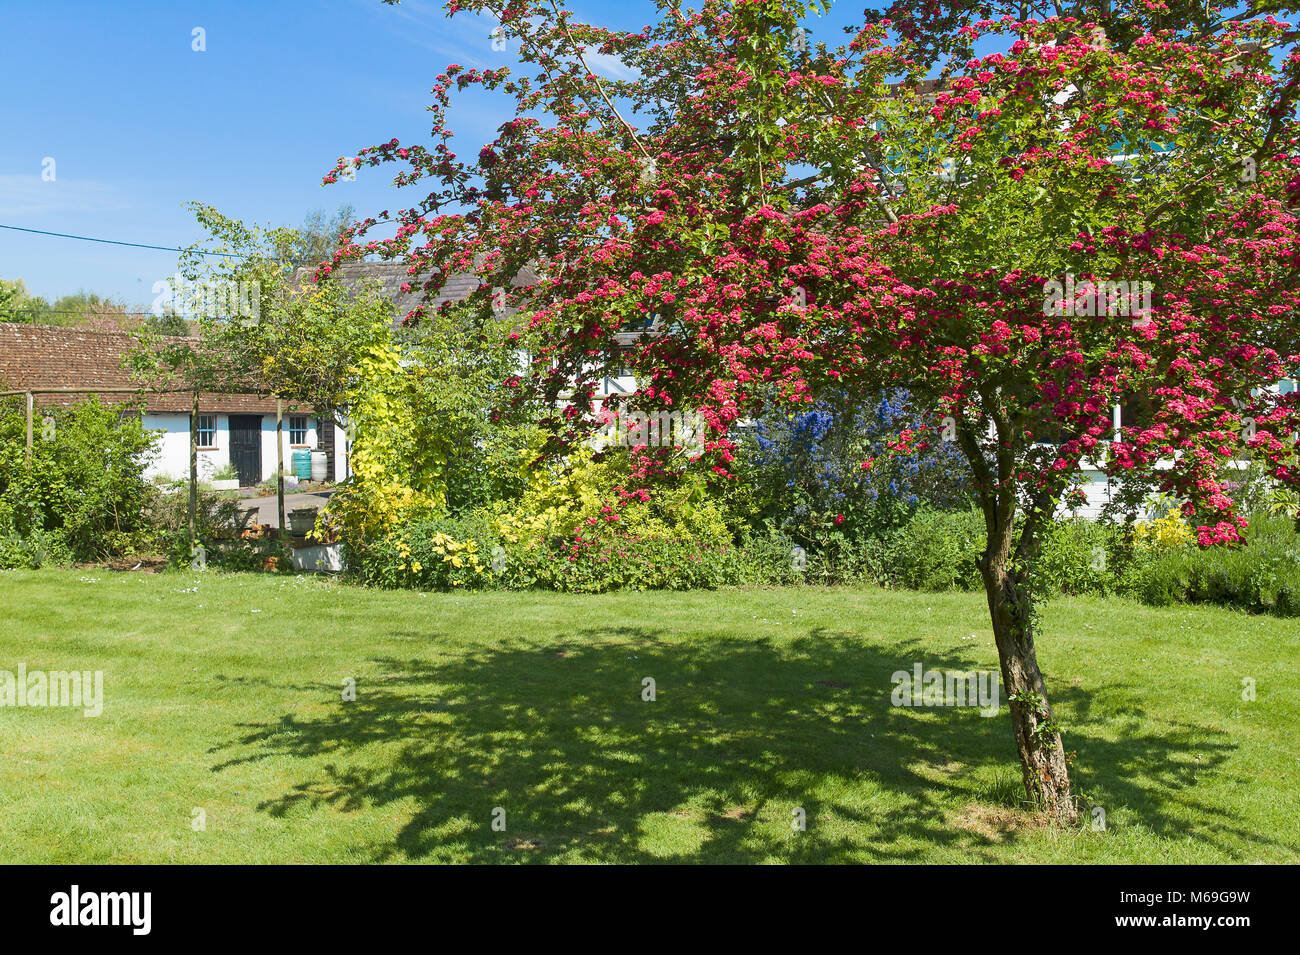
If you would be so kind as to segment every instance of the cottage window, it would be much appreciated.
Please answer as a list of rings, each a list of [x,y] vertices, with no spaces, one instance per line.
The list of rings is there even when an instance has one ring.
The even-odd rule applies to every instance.
[[[290,441],[291,445],[299,446],[307,443],[308,420],[306,416],[291,416],[289,420]]]
[[[199,415],[197,425],[197,441],[198,447],[206,449],[214,449],[217,445],[216,433],[217,429],[217,420],[215,415]]]

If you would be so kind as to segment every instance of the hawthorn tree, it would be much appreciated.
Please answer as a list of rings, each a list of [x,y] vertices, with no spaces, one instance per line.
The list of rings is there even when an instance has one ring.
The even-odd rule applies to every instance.
[[[958,15],[964,4],[934,2],[873,11],[834,49],[800,29],[813,4],[785,0],[707,0],[697,12],[660,0],[661,21],[631,33],[580,23],[558,2],[452,2],[446,9],[492,13],[517,47],[525,73],[451,65],[436,79],[431,146],[384,143],[340,159],[327,184],[352,168],[400,163],[396,185],[428,193],[408,208],[359,221],[322,277],[345,258],[372,253],[409,260],[413,286],[435,293],[450,274],[474,270],[483,282],[469,302],[485,319],[506,300],[533,308],[530,324],[504,344],[530,350],[532,370],[507,385],[548,402],[556,450],[587,435],[596,383],[619,346],[631,342],[639,408],[697,408],[710,427],[703,464],[725,480],[732,457],[729,427],[774,400],[798,409],[833,393],[861,397],[902,386],[933,413],[932,425],[899,435],[898,451],[952,439],[970,464],[988,533],[980,565],[1027,794],[1062,822],[1076,818],[1065,752],[1035,651],[1034,563],[1043,529],[1085,461],[1122,476],[1133,495],[1153,487],[1179,495],[1203,545],[1235,545],[1242,525],[1219,473],[1242,453],[1267,461],[1279,480],[1294,477],[1294,402],[1267,389],[1299,364],[1296,279],[1300,247],[1290,203],[1299,188],[1293,104],[1300,75],[1291,28],[1269,17],[1168,19],[1170,8],[1204,4],[1099,2],[1075,8],[1081,15],[1029,16],[1040,4],[988,4],[984,21]],[[451,151],[451,94],[471,86],[513,97],[515,116],[468,162]],[[668,466],[664,453],[637,448],[639,490],[657,487]],[[1149,419],[1116,431],[1113,405],[1142,399]],[[620,58],[633,77],[615,80],[594,73],[589,52]],[[533,264],[537,283],[512,289],[511,278]],[[371,238],[370,231],[396,224],[395,237]]]

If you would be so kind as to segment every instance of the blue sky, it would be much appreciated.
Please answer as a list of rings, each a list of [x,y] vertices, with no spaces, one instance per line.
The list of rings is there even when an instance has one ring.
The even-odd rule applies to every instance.
[[[395,7],[374,0],[64,0],[0,1],[0,224],[177,248],[203,237],[184,202],[202,201],[244,221],[296,225],[314,208],[331,212],[349,201],[360,215],[407,206],[420,196],[400,193],[390,183],[396,168],[361,169],[356,180],[322,188],[319,181],[341,156],[395,137],[405,143],[428,143],[430,93],[435,76],[451,62],[482,68],[516,63],[514,42],[503,51],[492,50],[493,19],[460,14],[449,20],[436,0],[407,0]],[[31,292],[50,299],[82,289],[147,307],[154,283],[175,274],[176,254],[69,240],[0,229],[0,278],[22,278]],[[475,91],[458,94],[451,118],[458,153],[472,156],[511,115],[507,99]],[[638,28],[657,18],[654,6],[643,0],[569,0],[578,19],[613,27]],[[841,24],[860,19],[861,3],[845,2],[824,19],[805,20],[814,41],[844,42]],[[600,72],[617,72],[622,65],[608,59],[592,63]],[[194,28],[204,29],[205,51],[192,50]],[[47,158],[53,160],[54,181],[42,180]]]
[[[202,237],[184,203],[196,199],[247,221],[296,225],[312,209],[334,210],[346,200],[362,215],[408,204],[390,182],[396,169],[360,170],[356,181],[321,187],[320,179],[339,157],[396,136],[405,143],[428,142],[430,89],[437,74],[451,61],[480,68],[515,62],[514,47],[494,52],[488,33],[496,23],[460,14],[449,21],[438,4],[407,1],[395,8],[373,0],[153,2],[5,2],[0,5],[0,224],[177,248]],[[177,255],[0,230],[0,278],[23,278],[30,292],[50,298],[83,289],[147,306],[153,283],[174,274]],[[505,100],[480,94],[460,100],[451,120],[461,154],[473,154],[510,115]],[[650,3],[576,3],[570,5],[581,19],[613,26],[640,27],[654,17]],[[205,29],[206,51],[191,50],[193,28]],[[54,181],[42,181],[43,161],[54,159]]]
[[[399,7],[368,0],[0,0],[0,225],[176,248],[204,237],[184,203],[200,201],[247,222],[295,226],[314,209],[331,213],[348,201],[360,216],[409,206],[424,194],[398,191],[391,183],[397,166],[360,169],[355,180],[322,187],[319,181],[340,157],[396,137],[404,143],[429,143],[429,88],[450,62],[480,68],[516,64],[517,43],[493,50],[491,17],[445,16],[441,0],[405,0]],[[51,299],[83,289],[147,309],[154,284],[175,274],[177,253],[100,244],[0,229],[0,279],[23,279],[31,293]],[[507,98],[472,90],[455,95],[451,122],[456,152],[471,157],[512,114]],[[644,0],[568,0],[578,20],[634,30],[658,19],[654,5]],[[861,21],[862,2],[838,2],[828,16],[805,19],[813,42],[844,43],[843,24]],[[595,70],[612,75],[627,71],[617,60],[588,54]],[[194,29],[203,29],[204,51],[194,51]],[[53,181],[41,176],[53,159]]]

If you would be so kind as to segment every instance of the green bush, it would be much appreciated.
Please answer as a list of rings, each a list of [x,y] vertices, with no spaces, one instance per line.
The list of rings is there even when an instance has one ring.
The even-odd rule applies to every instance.
[[[935,591],[954,589],[976,589],[983,586],[976,560],[984,549],[986,528],[982,513],[977,510],[943,511],[924,508],[919,510],[901,527],[887,533],[879,547],[864,557],[863,567],[882,584],[909,589]]]
[[[572,534],[509,543],[496,535],[489,520],[481,516],[461,517],[429,516],[409,522],[382,540],[345,546],[347,563],[366,584],[427,590],[545,589],[566,592],[594,593],[618,590],[670,590],[709,589],[729,585],[797,582],[803,575],[792,568],[790,541],[778,538],[759,538],[751,548],[741,549],[726,541],[639,535],[611,523],[579,526]]]
[[[823,581],[872,581],[883,586],[928,591],[957,589],[978,590],[983,585],[976,561],[986,545],[986,526],[982,512],[976,509],[952,511],[921,508],[899,527],[857,541],[832,537],[819,553],[808,555],[808,579]],[[1050,522],[1044,531],[1035,570],[1042,593],[1110,593],[1116,591],[1119,575],[1130,557],[1123,529],[1083,519]]]
[[[592,593],[619,590],[672,590],[709,589],[741,582],[745,575],[745,566],[733,546],[683,538],[639,537],[619,530],[578,540],[552,538],[541,548],[511,547],[507,554],[504,584],[517,587],[537,587],[562,591]]]
[[[35,443],[27,454],[25,414],[19,402],[6,402],[0,414],[0,507],[4,516],[0,533],[50,553],[51,534],[61,539],[71,559],[94,560],[110,555],[133,554],[149,547],[153,534],[144,513],[157,492],[142,476],[153,453],[153,434],[145,429],[137,413],[105,406],[93,397],[66,409],[42,410],[35,427]]]
[[[738,577],[729,583],[761,585],[786,585],[830,582],[839,578],[840,569],[834,565],[834,542],[821,552],[807,550],[770,525],[760,531],[743,530],[736,551]]]
[[[1116,592],[1130,553],[1126,536],[1122,528],[1082,518],[1053,521],[1045,530],[1035,570],[1037,582],[1044,592],[1078,595],[1090,593],[1104,595]]]
[[[0,570],[15,569],[36,569],[48,565],[63,565],[71,562],[73,557],[62,534],[38,528],[21,535],[15,532],[11,522],[7,521],[4,515],[0,513]]]
[[[869,536],[857,537],[835,531],[827,532],[817,544],[803,549],[801,567],[796,568],[794,540],[769,525],[765,533],[743,534],[737,549],[741,565],[742,582],[773,585],[871,582],[885,587],[923,590],[972,589],[982,585],[974,560],[984,547],[984,522],[978,512],[923,509],[915,512],[898,527],[881,529]]]
[[[492,569],[493,551],[499,544],[486,521],[476,518],[456,518],[441,516],[424,516],[402,525],[389,535],[376,541],[347,541],[344,546],[345,560],[365,583],[388,588],[407,588],[423,590],[480,590],[497,586]]]
[[[1135,562],[1125,575],[1125,589],[1144,602],[1158,606],[1184,602],[1211,604],[1285,616],[1300,616],[1300,538],[1290,517],[1256,514],[1243,534],[1244,545],[1201,548],[1193,545],[1165,551],[1147,560]]]

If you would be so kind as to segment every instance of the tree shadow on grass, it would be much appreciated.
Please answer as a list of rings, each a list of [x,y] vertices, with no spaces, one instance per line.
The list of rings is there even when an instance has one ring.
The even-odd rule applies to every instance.
[[[224,757],[214,772],[273,757],[305,760],[308,779],[257,807],[278,818],[326,806],[345,812],[390,806],[410,813],[395,840],[372,848],[374,860],[535,862],[561,858],[606,862],[925,861],[940,847],[970,861],[992,860],[1002,836],[955,825],[954,811],[977,798],[997,766],[1019,774],[1007,714],[984,719],[972,708],[893,708],[891,675],[920,661],[926,669],[971,670],[974,664],[960,653],[937,654],[915,642],[874,648],[822,630],[780,642],[756,639],[661,643],[654,629],[622,628],[498,642],[446,659],[375,657],[358,677],[356,702],[341,702],[338,687],[318,685],[319,698],[331,711],[317,719],[285,714],[214,750]],[[1144,824],[1158,833],[1185,828],[1149,790],[1173,795],[1225,759],[1233,745],[1202,729],[1086,742],[1090,761],[1106,775],[1105,790],[1118,805],[1141,798]],[[1177,811],[1205,814],[1221,832],[1260,842],[1232,825],[1231,810],[1183,800]],[[1086,707],[1091,693],[1073,687],[1059,694],[1064,705]],[[439,636],[390,633],[447,653]],[[505,832],[491,828],[496,808],[505,810]],[[647,676],[655,681],[656,700],[642,700]],[[806,813],[806,832],[793,827],[797,808]]]

